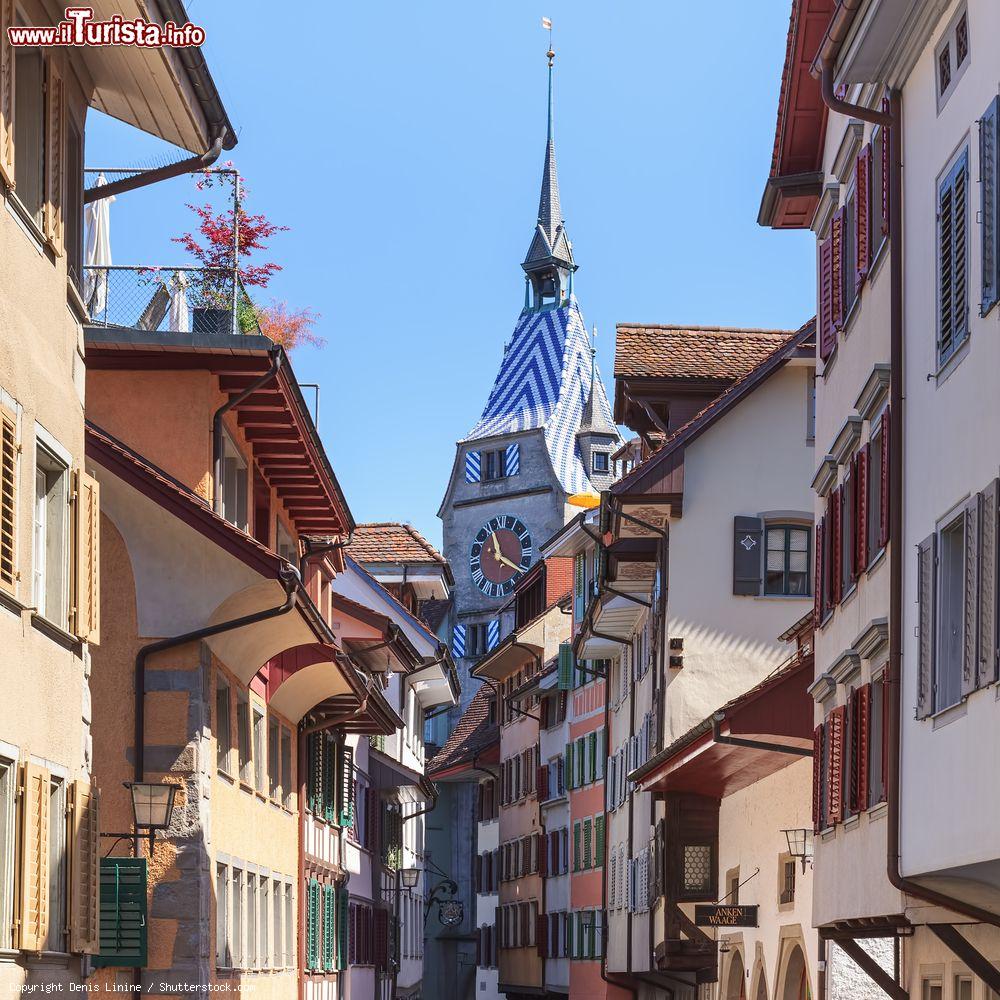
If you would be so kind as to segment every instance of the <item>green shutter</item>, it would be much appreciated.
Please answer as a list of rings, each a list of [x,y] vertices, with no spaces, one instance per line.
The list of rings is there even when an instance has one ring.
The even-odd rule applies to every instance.
[[[337,944],[336,967],[339,971],[348,968],[349,940],[349,894],[347,890],[342,888],[338,893],[337,908]]]
[[[145,858],[108,857],[100,859],[100,953],[91,957],[93,967],[146,967],[147,960],[147,862]]]
[[[599,867],[603,865],[604,861],[605,839],[605,818],[603,813],[595,817],[595,838],[596,844],[595,849],[594,866]]]
[[[590,917],[588,939],[588,957],[593,958],[597,957],[596,946],[596,911],[590,911],[589,916]]]
[[[558,657],[558,690],[568,690],[573,687],[574,659],[572,649],[572,645],[568,642],[560,643]]]
[[[308,738],[308,802],[311,812],[317,817],[321,815],[322,805],[323,770],[322,733],[313,733]]]
[[[583,823],[583,865],[584,869],[589,869],[593,866],[592,861],[592,835],[593,825],[592,820],[588,818]]]
[[[588,781],[592,782],[596,780],[597,766],[597,733],[594,731],[588,735]]]
[[[569,958],[574,958],[574,932],[575,914],[571,913],[567,915],[566,928],[566,951]]]
[[[352,747],[342,745],[340,753],[339,820],[341,827],[352,827],[354,818],[354,797],[353,790],[354,780],[353,775],[354,751]]]
[[[573,830],[573,871],[579,871],[581,866],[581,823],[575,822]]]
[[[335,924],[336,902],[335,888],[331,885],[324,885],[322,889],[323,893],[322,943],[322,967],[324,971],[334,971],[336,928]]]
[[[568,743],[564,755],[564,781],[567,789],[572,789],[575,787],[573,767],[573,743]]]
[[[576,783],[577,787],[582,787],[586,782],[585,774],[586,754],[585,737],[581,737],[576,740],[575,754],[574,752],[576,767]]]
[[[338,782],[337,773],[337,743],[324,737],[322,744],[323,749],[322,756],[322,808],[321,815],[329,822],[334,822],[337,817],[337,788]]]
[[[320,885],[316,879],[312,878],[309,883],[307,897],[306,932],[306,941],[307,951],[306,960],[307,968],[313,970],[320,970]]]

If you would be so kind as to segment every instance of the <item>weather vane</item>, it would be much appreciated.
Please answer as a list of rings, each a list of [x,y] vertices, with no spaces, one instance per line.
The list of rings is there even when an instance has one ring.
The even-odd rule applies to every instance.
[[[547,30],[549,34],[549,48],[547,53],[548,61],[548,65],[550,69],[552,68],[555,54],[552,45],[552,20],[548,17],[542,17],[541,22],[543,29]]]

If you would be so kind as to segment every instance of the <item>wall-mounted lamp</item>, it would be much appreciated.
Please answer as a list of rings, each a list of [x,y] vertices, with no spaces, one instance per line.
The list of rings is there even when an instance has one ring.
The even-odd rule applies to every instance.
[[[803,874],[805,871],[807,862],[812,864],[814,853],[813,831],[808,829],[786,829],[782,831],[786,837],[789,854],[793,857],[801,860]]]
[[[155,838],[156,830],[167,830],[171,823],[175,797],[179,785],[172,783],[124,782],[123,786],[129,789],[133,815],[134,833],[101,833],[102,837],[124,839],[148,833],[151,851]]]

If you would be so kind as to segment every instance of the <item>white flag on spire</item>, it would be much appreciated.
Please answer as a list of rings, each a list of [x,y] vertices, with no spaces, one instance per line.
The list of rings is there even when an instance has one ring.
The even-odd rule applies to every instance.
[[[552,20],[547,17],[542,17],[541,22],[542,28],[548,30],[552,30]]]

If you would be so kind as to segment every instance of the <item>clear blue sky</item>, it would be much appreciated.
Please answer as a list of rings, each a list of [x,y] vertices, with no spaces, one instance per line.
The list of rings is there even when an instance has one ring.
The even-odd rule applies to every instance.
[[[291,228],[273,240],[273,258],[284,266],[265,295],[320,312],[325,349],[296,351],[292,361],[300,381],[323,383],[319,429],[357,520],[409,520],[434,541],[441,540],[437,511],[452,465],[455,445],[480,414],[523,299],[522,261],[534,226],[544,147],[546,34],[539,25],[542,14],[555,21],[556,136],[563,211],[579,267],[575,288],[588,323],[599,326],[599,363],[610,386],[616,321],[797,328],[814,310],[814,265],[809,234],[761,230],[754,221],[769,167],[790,0],[699,5],[670,0],[591,0],[330,4],[316,2],[285,8],[297,23],[275,22],[276,6],[253,0],[225,4],[188,0],[192,19],[207,29],[206,55],[240,139],[232,155],[252,189],[247,207]],[[184,255],[168,238],[192,227],[183,201],[196,199],[188,179],[121,196],[111,210],[114,263],[184,263]],[[106,166],[175,158],[173,149],[94,113],[88,132],[87,165]]]

